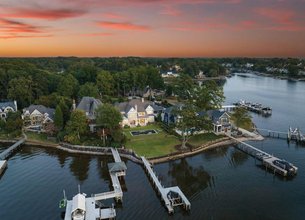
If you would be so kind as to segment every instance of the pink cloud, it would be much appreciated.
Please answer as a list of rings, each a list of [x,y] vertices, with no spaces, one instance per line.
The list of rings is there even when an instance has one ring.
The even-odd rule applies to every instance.
[[[115,34],[111,33],[107,33],[106,32],[102,33],[94,33],[82,34],[81,36],[95,37],[108,36],[112,36]]]
[[[151,30],[151,28],[150,26],[142,25],[137,25],[132,23],[126,22],[117,22],[101,21],[102,22],[97,22],[97,25],[101,27],[106,28],[118,30],[122,30],[139,31],[147,31]]]
[[[48,38],[54,36],[52,35],[0,35],[0,39],[10,39],[25,38]]]
[[[1,14],[0,15],[0,16],[4,17],[13,18],[33,18],[38,19],[55,20],[69,18],[78,17],[83,15],[87,12],[83,10],[59,9],[48,9],[34,8],[30,9],[22,8],[7,8],[5,13]]]
[[[177,16],[182,15],[182,11],[181,11],[174,7],[170,5],[165,5],[161,11],[160,14],[164,15],[173,16]]]
[[[282,24],[288,25],[294,23],[293,18],[294,20],[295,14],[295,12],[291,10],[286,9],[282,9],[264,8],[259,8],[255,9],[255,12],[260,15],[270,19],[272,21],[277,23]]]
[[[110,12],[108,13],[104,13],[103,16],[104,17],[108,19],[125,19],[127,18],[119,14]]]
[[[1,23],[0,32],[11,33],[44,33],[45,31],[44,32],[45,27],[31,25],[26,23],[12,20],[6,19],[0,19],[0,25]]]

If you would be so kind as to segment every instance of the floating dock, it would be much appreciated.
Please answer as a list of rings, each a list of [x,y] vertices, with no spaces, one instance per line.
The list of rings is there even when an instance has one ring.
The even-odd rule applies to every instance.
[[[17,148],[22,145],[26,140],[26,138],[24,138],[20,140],[15,143],[11,146],[5,150],[0,154],[0,175],[1,175],[7,166],[7,158],[17,150],[15,149],[19,149]]]
[[[272,109],[271,107],[263,106],[262,104],[258,103],[247,102],[247,101],[242,100],[238,102],[233,104],[233,105],[243,107],[250,111],[255,113],[262,114],[264,116],[268,116],[272,115]]]
[[[83,216],[85,220],[89,220],[114,219],[116,216],[116,212],[114,208],[115,207],[105,208],[101,206],[99,201],[110,199],[115,199],[118,203],[118,201],[122,202],[123,198],[123,192],[120,184],[119,177],[125,176],[127,168],[125,164],[121,159],[117,149],[111,148],[111,150],[115,163],[108,163],[108,168],[112,183],[113,191],[94,194],[92,197],[86,198],[86,194],[82,194],[80,193],[74,196],[72,200],[67,201],[66,206],[66,211],[64,220],[73,220],[73,215],[79,214]]]
[[[227,136],[240,143],[236,145],[236,148],[252,156],[260,161],[262,161],[262,163],[266,168],[270,169],[275,173],[277,173],[283,176],[293,176],[297,174],[297,172],[298,168],[292,164],[284,160],[280,159],[261,150],[256,148],[251,145],[241,141],[229,135]]]
[[[178,186],[165,188],[162,186],[156,175],[151,167],[151,164],[144,158],[146,157],[141,157],[142,161],[143,161],[144,167],[148,174],[153,184],[164,202],[169,214],[175,213],[174,212],[174,207],[176,206],[180,206],[182,205],[185,209],[186,210],[190,210],[191,206],[191,205],[189,201],[183,193]]]

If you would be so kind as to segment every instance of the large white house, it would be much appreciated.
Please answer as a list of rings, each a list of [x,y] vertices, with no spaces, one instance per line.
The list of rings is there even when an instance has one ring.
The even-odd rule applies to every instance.
[[[155,122],[155,118],[157,114],[162,112],[163,111],[163,107],[156,105],[152,102],[148,101],[145,101],[143,97],[142,99],[133,99],[128,102],[125,102],[116,104],[117,109],[120,111],[123,117],[122,124],[122,126],[126,126],[125,125],[133,127],[138,126],[145,126],[149,123],[153,123]]]
[[[0,102],[0,119],[5,120],[6,120],[7,116],[8,113],[11,112],[16,112],[17,110],[17,102],[15,101],[3,101],[5,102]]]
[[[24,108],[23,111],[22,118],[24,121],[24,127],[29,130],[45,131],[44,130],[45,126],[50,123],[54,123],[54,119],[55,109],[51,108],[48,108],[42,105],[31,105],[27,108]]]

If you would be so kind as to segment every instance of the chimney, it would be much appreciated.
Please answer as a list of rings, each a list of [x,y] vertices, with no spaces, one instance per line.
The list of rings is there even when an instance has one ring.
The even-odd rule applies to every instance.
[[[73,98],[72,110],[74,111],[76,108],[75,98],[74,100]]]
[[[137,113],[137,105],[135,105],[135,109]]]
[[[142,103],[144,103],[144,98],[141,98]]]
[[[15,109],[17,112],[17,102],[18,101],[14,100]]]

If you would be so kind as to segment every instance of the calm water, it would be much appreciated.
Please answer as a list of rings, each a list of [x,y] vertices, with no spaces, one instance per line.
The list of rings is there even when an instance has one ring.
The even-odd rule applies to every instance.
[[[251,142],[257,147],[293,162],[299,169],[298,175],[292,179],[286,179],[275,176],[261,168],[257,162],[252,158],[232,147],[214,149],[189,158],[172,162],[156,165],[155,169],[165,186],[179,185],[190,200],[193,208],[190,213],[185,213],[182,209],[178,208],[173,216],[169,216],[150,184],[141,166],[126,160],[128,169],[124,185],[124,200],[122,205],[116,205],[117,209],[118,219],[238,219],[305,219],[305,147],[297,146],[293,143],[287,144],[286,140],[274,139],[267,139],[261,142]],[[106,164],[113,159],[109,157],[76,156],[52,149],[25,147],[8,161],[8,168],[0,180],[0,220],[41,219],[60,219],[60,211],[58,207],[58,202],[62,197],[62,189],[66,189],[66,193],[69,199],[77,192],[77,185],[81,184],[81,189],[89,195],[109,190],[111,183]],[[287,131],[289,125],[300,128],[305,132],[305,84],[250,75],[246,77],[234,76],[225,83],[224,89],[228,104],[243,99],[259,102],[270,105],[273,109],[273,115],[269,118],[263,118],[253,114],[253,118],[258,127]],[[0,152],[5,148],[1,145]]]

